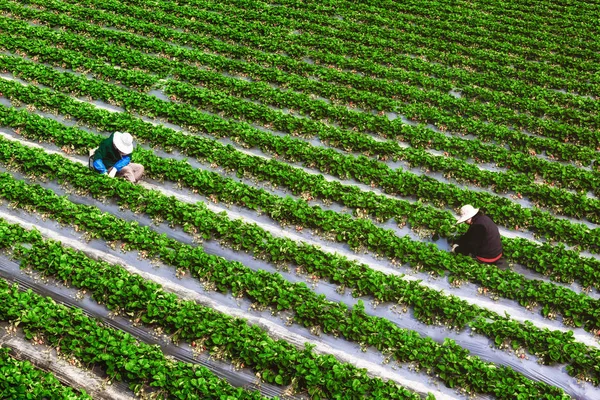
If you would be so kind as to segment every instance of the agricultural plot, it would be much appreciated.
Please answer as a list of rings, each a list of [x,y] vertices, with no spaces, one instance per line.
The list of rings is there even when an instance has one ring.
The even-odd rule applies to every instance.
[[[0,325],[0,398],[30,398],[373,399],[600,399],[600,115],[600,4],[594,2],[538,1],[533,5],[518,1],[302,1],[0,0]],[[499,225],[509,270],[502,270],[450,252],[449,244],[467,229],[455,223],[456,212],[464,203],[480,207]],[[132,160],[145,166],[145,177],[138,185],[89,170],[87,153],[115,131],[131,132],[137,144]]]

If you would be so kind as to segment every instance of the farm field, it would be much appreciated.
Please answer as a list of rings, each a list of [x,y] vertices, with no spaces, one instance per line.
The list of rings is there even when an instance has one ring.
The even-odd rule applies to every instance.
[[[25,0],[0,2],[0,398],[121,399],[143,398],[218,399],[600,399],[600,29],[599,1],[381,1]],[[468,229],[466,224],[455,225],[458,210],[467,203],[480,208],[499,225],[508,270],[450,252],[451,243]],[[137,184],[93,172],[88,167],[88,154],[115,131],[132,133],[136,144],[132,160],[145,166],[144,179]]]

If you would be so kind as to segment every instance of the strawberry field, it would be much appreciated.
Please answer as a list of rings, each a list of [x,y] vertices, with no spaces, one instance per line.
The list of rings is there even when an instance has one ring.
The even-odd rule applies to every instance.
[[[171,0],[0,0],[0,345],[0,398],[121,399],[139,398],[218,399],[600,399],[600,13],[598,1],[445,1]],[[480,208],[499,225],[508,270],[450,252],[450,244],[468,229],[466,224],[455,225],[457,212],[466,203]],[[137,144],[131,159],[145,166],[144,180],[137,184],[89,170],[88,153],[115,131],[131,133]]]

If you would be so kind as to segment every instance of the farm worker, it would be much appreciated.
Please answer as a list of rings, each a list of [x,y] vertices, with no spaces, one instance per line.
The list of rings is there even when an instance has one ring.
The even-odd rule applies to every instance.
[[[126,132],[117,132],[113,133],[110,137],[102,141],[97,149],[93,153],[93,161],[92,165],[93,169],[102,174],[107,174],[111,177],[118,176],[122,177],[133,183],[138,182],[141,178],[145,169],[141,164],[131,163],[131,154],[134,148],[132,136]]]
[[[457,243],[452,246],[452,252],[467,255],[471,254],[480,262],[487,264],[493,264],[502,269],[506,269],[506,264],[502,256],[503,250],[498,227],[491,219],[477,208],[475,208],[471,205],[465,205],[460,210],[460,214],[456,223],[459,224],[465,222],[470,225],[467,232],[458,239]]]

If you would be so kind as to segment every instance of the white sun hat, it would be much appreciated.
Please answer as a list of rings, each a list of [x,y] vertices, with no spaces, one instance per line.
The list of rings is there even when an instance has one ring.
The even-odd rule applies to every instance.
[[[468,204],[460,208],[459,217],[456,223],[457,224],[463,223],[473,217],[479,212],[479,208],[474,208],[472,205]]]
[[[125,132],[121,132],[115,131],[113,138],[113,142],[116,148],[121,152],[125,154],[131,154],[133,151],[133,139],[130,133]]]

